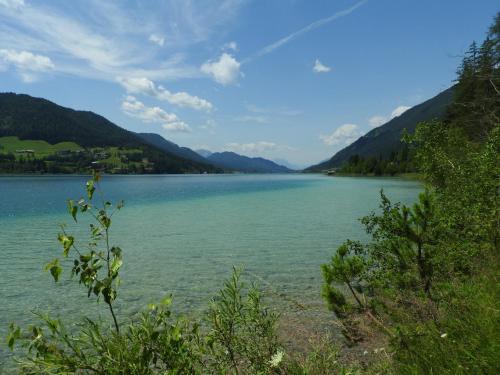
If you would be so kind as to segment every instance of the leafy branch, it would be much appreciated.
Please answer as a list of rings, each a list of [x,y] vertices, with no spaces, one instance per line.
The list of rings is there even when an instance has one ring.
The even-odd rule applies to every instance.
[[[119,326],[112,303],[117,299],[117,289],[120,282],[119,273],[122,263],[122,251],[120,247],[110,245],[110,230],[114,213],[123,208],[123,201],[119,202],[112,211],[112,203],[105,200],[99,185],[100,178],[98,174],[94,174],[86,184],[86,198],[82,198],[77,201],[68,200],[68,211],[74,221],[78,223],[78,215],[85,215],[90,216],[92,221],[89,225],[89,240],[81,249],[75,242],[75,238],[66,231],[65,225],[61,225],[61,231],[58,236],[58,240],[63,249],[63,257],[67,258],[74,253],[73,265],[70,276],[78,278],[79,283],[86,287],[88,297],[94,294],[99,301],[101,295],[109,309],[116,332],[119,332]],[[60,259],[56,258],[44,267],[51,273],[56,283],[59,279],[62,271]],[[97,200],[94,195],[97,190],[101,199]]]

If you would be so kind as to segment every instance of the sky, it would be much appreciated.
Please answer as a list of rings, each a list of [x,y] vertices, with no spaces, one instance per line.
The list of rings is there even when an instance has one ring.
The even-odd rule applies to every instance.
[[[497,0],[259,0],[165,0],[161,1],[51,0],[0,0],[0,92],[17,92],[45,98],[63,106],[96,112],[124,128],[138,132],[153,132],[183,146],[214,151],[232,151],[247,155],[287,161],[301,167],[323,161],[365,133],[452,85],[461,57],[473,40],[482,41],[495,14],[500,8]]]

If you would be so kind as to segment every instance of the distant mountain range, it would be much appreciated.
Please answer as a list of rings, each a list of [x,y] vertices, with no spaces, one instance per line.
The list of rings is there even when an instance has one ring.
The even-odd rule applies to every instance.
[[[188,159],[203,163],[208,163],[214,166],[225,170],[229,172],[260,173],[281,173],[292,172],[289,168],[285,167],[274,162],[263,158],[252,158],[231,152],[227,152],[213,153],[207,150],[198,150],[194,151],[187,147],[181,147],[157,134],[153,133],[136,133],[147,142],[155,146],[160,149],[178,156]]]
[[[208,163],[207,159],[196,152],[187,147],[183,147],[176,144],[166,139],[160,135],[155,133],[137,133],[138,136],[148,143],[166,152],[183,158],[201,163],[207,164]]]
[[[210,153],[206,159],[214,165],[223,168],[246,173],[285,173],[292,172],[292,170],[284,166],[278,164],[270,160],[258,157],[248,157],[232,152],[217,152],[215,153]]]
[[[272,160],[272,161],[279,165],[280,165],[284,166],[290,169],[295,171],[299,171],[301,170],[306,166],[304,165],[299,165],[292,163],[285,159],[280,158],[276,158]]]
[[[63,142],[68,142],[86,149],[85,153],[80,152],[78,159],[75,155],[66,155],[64,160],[75,159],[73,163],[65,162],[63,168],[54,168],[56,173],[69,173],[82,172],[92,160],[96,160],[96,155],[100,153],[100,160],[93,163],[106,171],[114,171],[118,173],[190,173],[217,172],[221,170],[202,159],[197,160],[166,150],[155,145],[136,134],[120,127],[101,116],[89,111],[79,111],[63,107],[45,99],[32,97],[28,95],[11,93],[0,93],[0,137],[17,137],[20,141],[27,140],[41,140],[53,145]],[[32,163],[32,171],[47,171],[45,168],[49,163],[53,171],[53,165],[64,161],[57,159],[55,155],[50,156],[50,160],[41,160],[46,156],[32,150],[35,158],[43,163]],[[81,165],[80,160],[89,159],[87,165]],[[13,162],[20,162],[24,160],[16,157]],[[96,148],[104,148],[99,153]]]
[[[21,172],[75,173],[85,172],[91,167],[114,173],[187,173],[222,172],[267,173],[290,172],[290,169],[263,158],[252,158],[229,152],[215,153],[205,150],[194,151],[189,148],[180,146],[155,133],[136,133],[123,129],[101,116],[89,111],[79,111],[63,107],[42,98],[36,98],[24,94],[0,93],[0,172],[16,173]],[[42,146],[32,146],[43,144],[30,141],[45,141]]]
[[[202,156],[202,157],[207,158],[212,154],[212,152],[208,150],[204,149],[199,149],[195,150],[195,152]]]
[[[453,87],[444,91],[432,98],[424,102],[409,109],[399,116],[394,118],[383,125],[372,130],[351,144],[339,151],[328,160],[312,166],[305,169],[306,172],[318,172],[334,168],[341,167],[351,156],[358,155],[365,158],[371,156],[386,158],[393,152],[397,151],[402,148],[401,137],[404,128],[411,133],[415,131],[416,125],[421,122],[430,120],[443,118],[446,112],[447,107],[451,104],[453,97]]]
[[[284,173],[292,172],[285,160],[280,163],[258,157],[250,157],[231,152],[211,152],[207,150],[194,151],[189,148],[180,146],[155,133],[133,133],[118,126],[101,116],[89,111],[79,111],[63,107],[44,99],[22,94],[0,93],[0,137],[4,140],[0,147],[0,172],[13,172],[35,171],[61,173],[69,173],[82,172],[93,163],[107,172],[120,173],[202,173],[207,172]],[[381,126],[374,129],[337,153],[331,159],[305,169],[306,172],[317,172],[342,166],[351,156],[358,155],[362,157],[376,156],[384,158],[401,148],[401,137],[403,129],[413,132],[419,122],[443,117],[453,97],[453,87],[442,92],[433,98],[412,108]],[[25,140],[37,140],[44,141],[50,145],[59,145],[51,156],[35,152],[30,164],[20,155],[6,157],[8,152],[12,153]],[[68,155],[61,156],[63,142],[71,144]],[[20,162],[26,163],[21,169],[10,168],[10,164]],[[57,168],[59,162],[62,168]]]
[[[198,150],[194,151],[187,147],[181,147],[157,134],[153,133],[138,133],[139,136],[149,143],[162,150],[184,158],[202,163],[208,163],[214,166],[229,172],[260,173],[281,173],[292,172],[289,168],[285,167],[274,162],[263,158],[252,158],[231,152],[227,152],[213,153],[207,150]]]

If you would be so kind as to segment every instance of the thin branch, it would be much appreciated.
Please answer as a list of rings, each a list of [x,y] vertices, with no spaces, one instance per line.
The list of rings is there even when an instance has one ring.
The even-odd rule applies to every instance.
[[[489,81],[498,95],[500,96],[500,92],[497,88],[492,80],[493,79],[489,79]]]

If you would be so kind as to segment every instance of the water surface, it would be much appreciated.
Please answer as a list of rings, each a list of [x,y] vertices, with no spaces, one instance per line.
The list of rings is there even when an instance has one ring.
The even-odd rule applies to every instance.
[[[195,315],[206,307],[208,301],[231,271],[233,265],[244,267],[246,280],[256,281],[267,291],[285,296],[284,300],[273,298],[277,308],[285,308],[286,299],[297,299],[310,310],[323,309],[319,293],[321,282],[320,265],[328,260],[335,248],[346,238],[366,239],[358,218],[377,208],[380,188],[393,200],[408,203],[414,201],[422,186],[417,182],[393,178],[353,178],[295,174],[288,175],[106,176],[101,185],[108,200],[125,200],[125,208],[115,216],[112,228],[112,242],[124,249],[124,265],[117,309],[121,318],[131,316],[147,304],[172,292],[176,310]],[[22,326],[34,320],[31,310],[49,311],[62,317],[69,316],[93,315],[105,308],[86,298],[86,292],[69,278],[69,272],[63,273],[62,282],[54,285],[49,274],[43,271],[43,265],[61,253],[57,239],[59,223],[69,223],[68,230],[77,232],[77,238],[85,238],[85,228],[75,227],[66,211],[66,198],[80,198],[84,193],[84,183],[87,178],[82,176],[37,176],[33,177],[0,177],[0,335],[4,336],[8,322],[15,321]],[[0,350],[0,359],[7,354],[3,345]]]

